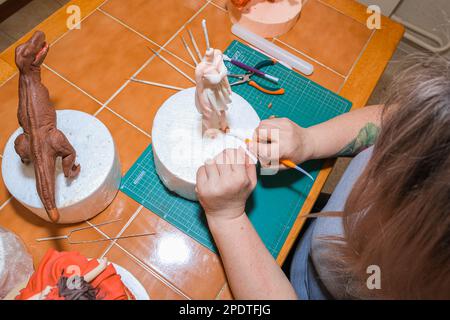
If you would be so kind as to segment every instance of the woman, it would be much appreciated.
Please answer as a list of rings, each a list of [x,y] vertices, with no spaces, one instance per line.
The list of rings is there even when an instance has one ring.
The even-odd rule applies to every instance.
[[[291,159],[299,163],[312,159],[357,155],[346,171],[327,205],[306,231],[297,248],[291,268],[291,283],[286,277],[257,235],[245,213],[245,203],[256,184],[256,170],[246,157],[244,151],[227,150],[216,160],[207,162],[198,172],[197,192],[222,259],[232,292],[237,299],[309,299],[350,298],[413,299],[450,299],[450,63],[442,57],[421,57],[407,65],[394,82],[391,96],[385,106],[372,106],[350,112],[318,125],[304,129],[285,119],[273,119],[262,121],[255,134],[254,144],[250,146],[264,166],[279,161],[268,152],[273,145],[279,149],[279,157]],[[278,130],[278,138],[271,139],[270,130]]]

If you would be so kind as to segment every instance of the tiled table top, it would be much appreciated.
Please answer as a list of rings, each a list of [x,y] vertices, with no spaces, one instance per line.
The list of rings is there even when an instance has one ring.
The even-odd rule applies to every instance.
[[[152,54],[147,47],[158,49],[162,46],[162,54],[190,76],[194,71],[189,57],[182,46],[180,35],[185,34],[188,26],[201,40],[200,21],[207,18],[212,45],[224,50],[235,37],[230,32],[231,25],[226,10],[226,0],[127,0],[73,0],[68,5],[76,4],[80,6],[83,19],[80,30],[67,31],[65,22],[68,17],[64,7],[36,28],[45,31],[52,47],[43,67],[43,81],[49,89],[52,101],[57,109],[77,109],[97,116],[110,130],[118,147],[124,173],[128,169],[151,141],[152,120],[159,106],[174,92],[168,89],[127,82],[133,74],[143,79],[184,87],[192,86],[191,82]],[[110,260],[128,269],[142,282],[151,297],[155,299],[228,299],[232,298],[219,257],[128,197],[121,193],[104,212],[90,221],[73,226],[58,226],[47,223],[34,216],[11,197],[0,178],[0,225],[18,234],[24,241],[37,264],[50,246],[60,250],[76,250],[89,257],[107,256]],[[304,0],[305,4],[301,17],[294,29],[273,41],[278,45],[312,63],[316,69],[311,79],[351,100],[356,108],[365,104],[402,36],[403,28],[386,18],[382,20],[382,29],[373,31],[366,28],[367,14],[364,7],[351,0]],[[17,127],[17,74],[14,64],[14,46],[0,54],[0,155],[9,136]],[[119,223],[85,231],[76,236],[83,239],[96,239],[156,230],[155,236],[84,245],[70,245],[65,241],[37,243],[35,238],[53,235],[63,235],[75,227],[95,224],[121,217]],[[320,175],[301,212],[309,212],[331,169],[332,161]],[[304,221],[299,219],[288,238],[278,261],[283,262]],[[204,45],[198,41],[202,51]]]

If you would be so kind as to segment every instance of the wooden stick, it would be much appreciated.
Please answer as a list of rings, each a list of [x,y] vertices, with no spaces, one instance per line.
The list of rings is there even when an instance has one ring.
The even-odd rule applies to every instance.
[[[135,82],[139,83],[143,83],[144,84],[156,86],[165,88],[180,91],[185,89],[181,88],[165,84],[154,82],[142,80],[140,79],[132,78],[129,80]]]
[[[181,36],[181,41],[182,39],[183,44],[191,58],[196,66],[198,65],[198,63],[190,48],[185,40],[183,36]]]
[[[202,22],[202,26],[204,34],[206,45],[206,49],[208,50],[210,49],[210,45],[208,33],[206,22],[206,19],[203,19]]]
[[[200,60],[201,61],[203,57],[200,52],[194,37],[190,29],[187,30],[190,37],[191,41],[193,44],[195,50]]]
[[[157,56],[178,72],[189,80],[193,83],[196,84],[196,82],[190,77],[180,69],[171,62],[157,52],[153,49],[148,47],[149,51],[150,50]]]

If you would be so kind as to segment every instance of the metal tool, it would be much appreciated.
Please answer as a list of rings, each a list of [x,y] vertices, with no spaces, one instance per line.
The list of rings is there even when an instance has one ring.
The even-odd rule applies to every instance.
[[[281,95],[285,93],[285,88],[273,88],[261,85],[251,79],[251,77],[256,74],[253,72],[248,72],[245,74],[228,74],[229,77],[240,79],[230,85],[233,86],[240,85],[246,83],[251,86],[267,94],[274,95]],[[253,68],[259,70],[262,68],[268,66],[273,65],[277,62],[268,59],[260,62]]]
[[[36,239],[37,242],[41,242],[55,240],[68,240],[69,244],[86,244],[100,242],[110,241],[122,239],[132,238],[152,235],[157,234],[154,232],[150,233],[132,234],[134,235],[123,236],[111,238],[106,238],[91,240],[72,241],[71,238],[74,233],[89,229],[106,225],[114,223],[123,220],[121,219],[118,219],[90,226],[84,227],[76,228],[72,230],[66,235],[60,236],[56,236],[41,238]]]
[[[256,68],[250,66],[240,61],[231,58],[225,54],[223,56],[224,61],[227,61],[249,72],[253,72],[256,75],[263,78],[278,84],[279,80],[279,78],[275,77],[260,70]]]

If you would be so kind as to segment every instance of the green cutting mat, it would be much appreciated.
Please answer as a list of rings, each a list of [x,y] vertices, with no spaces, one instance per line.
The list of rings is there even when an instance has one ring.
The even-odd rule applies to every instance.
[[[280,64],[267,67],[267,72],[280,78],[280,83],[286,90],[285,95],[275,96],[262,93],[247,84],[233,87],[234,91],[244,97],[254,107],[261,119],[265,119],[272,115],[280,117],[287,117],[301,126],[306,127],[325,121],[350,110],[351,106],[350,102]],[[276,259],[312,187],[313,183],[307,177],[293,170],[288,170],[273,176],[259,176],[258,184],[247,204],[247,212],[251,221],[268,249]],[[139,158],[125,176],[122,183],[121,190],[135,200],[216,253],[216,247],[209,231],[201,208],[198,203],[184,199],[170,192],[161,182],[156,173],[151,144]],[[226,51],[226,55],[250,65],[255,65],[260,61],[267,58],[262,54],[237,41],[233,41]],[[323,164],[323,161],[312,161],[301,165],[316,178]],[[242,69],[227,63],[230,73],[244,73]],[[274,86],[270,82],[257,78],[257,82]],[[271,109],[267,107],[269,103],[273,105]]]

